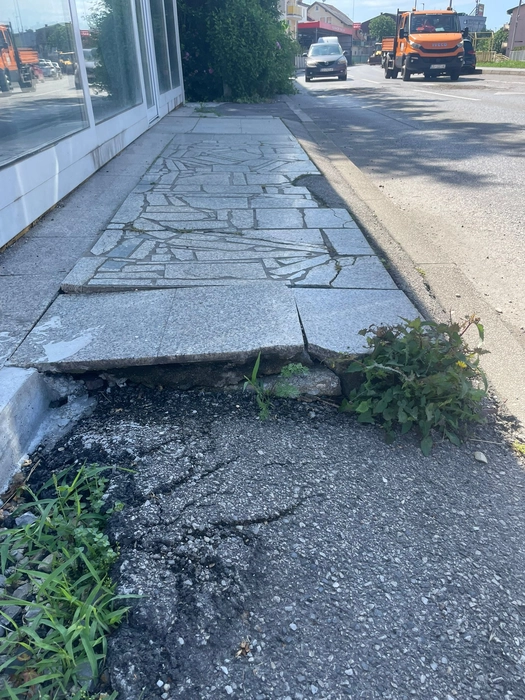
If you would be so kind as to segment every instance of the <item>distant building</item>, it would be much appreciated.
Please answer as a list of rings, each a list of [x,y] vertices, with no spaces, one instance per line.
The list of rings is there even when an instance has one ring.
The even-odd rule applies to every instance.
[[[508,52],[514,50],[525,50],[525,5],[519,4],[519,5],[506,11],[511,17],[509,24]]]
[[[307,20],[299,23],[298,28],[298,38],[300,42],[305,48],[312,43],[317,42],[319,38],[330,35],[337,36],[340,44],[343,50],[351,52],[353,40],[357,31],[354,22],[345,14],[329,3],[315,2],[307,8]]]
[[[486,18],[482,15],[468,15],[465,13],[458,13],[460,21],[461,29],[469,28],[468,29],[470,33],[476,33],[486,31]]]
[[[297,38],[299,23],[307,20],[307,11],[309,6],[300,0],[280,0],[279,7],[282,17],[287,23],[290,31],[295,38]]]

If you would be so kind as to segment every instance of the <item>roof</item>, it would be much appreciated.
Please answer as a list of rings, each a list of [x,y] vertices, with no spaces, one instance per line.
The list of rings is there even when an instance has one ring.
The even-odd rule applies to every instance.
[[[338,27],[331,24],[319,21],[298,22],[298,31],[321,30],[323,33],[318,36],[334,35],[336,36],[342,34],[353,36],[353,28],[347,27]]]
[[[353,21],[349,17],[332,5],[318,0],[308,7],[311,7],[317,4],[321,6],[337,18],[344,24],[353,25]]]
[[[520,3],[521,4],[507,10],[507,14],[511,15],[514,11],[515,10],[521,8],[519,7],[523,7],[524,11],[525,10],[525,6]]]

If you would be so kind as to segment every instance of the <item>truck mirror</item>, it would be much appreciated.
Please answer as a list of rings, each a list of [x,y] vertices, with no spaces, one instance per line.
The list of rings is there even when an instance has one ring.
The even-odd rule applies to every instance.
[[[404,29],[401,29],[399,32],[399,36],[401,39],[406,38],[406,33]]]
[[[462,36],[465,38],[467,38],[469,35],[469,28],[467,27],[465,27],[462,32]]]
[[[8,44],[5,40],[1,39],[0,42],[0,49],[5,50],[9,48]]]
[[[303,57],[307,57],[307,53],[303,53],[302,56]]]

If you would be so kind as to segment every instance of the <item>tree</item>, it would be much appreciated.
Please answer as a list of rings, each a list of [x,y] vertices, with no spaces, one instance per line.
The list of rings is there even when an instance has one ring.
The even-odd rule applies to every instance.
[[[502,44],[508,42],[508,37],[509,31],[504,27],[502,27],[494,33],[494,49],[497,53],[501,53]]]
[[[394,36],[396,31],[396,24],[394,20],[387,15],[380,15],[369,22],[369,35],[377,41],[379,41],[386,37]]]

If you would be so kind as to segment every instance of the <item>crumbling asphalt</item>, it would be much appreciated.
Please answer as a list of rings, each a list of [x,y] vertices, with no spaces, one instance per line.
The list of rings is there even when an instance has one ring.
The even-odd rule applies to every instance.
[[[350,416],[338,412],[334,401],[274,401],[270,420],[260,421],[253,397],[239,392],[204,392],[117,386],[98,391],[98,407],[49,453],[42,455],[41,471],[86,461],[127,468],[112,473],[107,503],[121,502],[124,508],[111,519],[111,537],[119,545],[120,559],[113,573],[121,594],[139,594],[125,623],[110,640],[107,674],[120,700],[235,697],[262,700],[365,698],[462,700],[524,697],[525,628],[524,465],[507,445],[512,426],[488,411],[488,424],[473,433],[460,449],[446,443],[437,445],[429,458],[422,457],[416,440],[409,435],[387,446],[378,427],[358,425]],[[472,453],[482,450],[489,463],[476,462]]]

